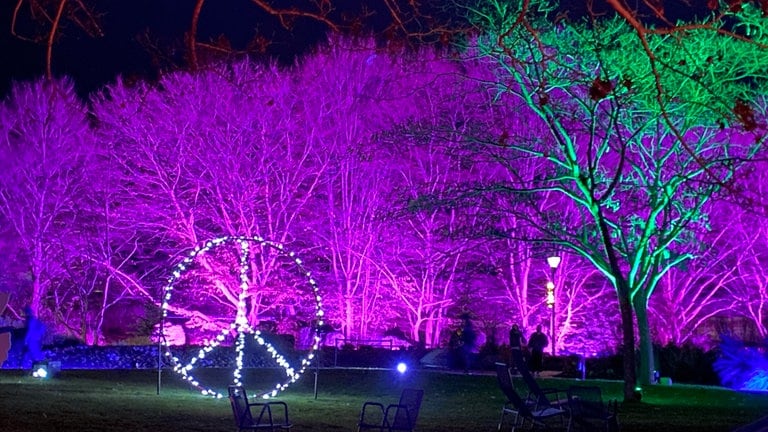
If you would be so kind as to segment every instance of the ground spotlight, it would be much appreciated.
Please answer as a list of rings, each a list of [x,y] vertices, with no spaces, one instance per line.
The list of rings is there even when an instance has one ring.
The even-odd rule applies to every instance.
[[[643,395],[643,390],[640,386],[636,386],[633,393],[637,400],[639,401],[642,399]]]
[[[403,362],[399,362],[396,367],[396,369],[399,373],[404,374],[407,370],[408,369],[407,364]]]
[[[45,379],[57,377],[61,369],[61,362],[54,361],[52,362],[37,362],[33,364],[32,371],[32,376],[36,378]]]

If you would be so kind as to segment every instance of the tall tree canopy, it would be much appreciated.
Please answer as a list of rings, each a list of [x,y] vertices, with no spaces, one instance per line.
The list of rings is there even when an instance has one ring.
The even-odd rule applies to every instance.
[[[612,282],[617,292],[623,327],[625,398],[633,400],[636,377],[633,349],[635,345],[634,325],[636,316],[640,339],[640,381],[648,383],[654,366],[646,305],[663,275],[674,266],[698,254],[692,228],[708,224],[704,204],[719,193],[732,193],[736,174],[761,150],[764,138],[763,104],[765,65],[757,60],[764,54],[766,20],[749,7],[732,16],[731,29],[726,29],[722,20],[707,20],[666,31],[633,33],[631,23],[621,17],[597,17],[584,21],[555,20],[555,7],[547,1],[507,2],[488,0],[466,10],[482,33],[467,54],[496,64],[495,87],[500,103],[521,103],[537,117],[544,134],[534,135],[529,130],[499,129],[476,140],[484,145],[474,151],[499,161],[536,157],[547,164],[532,177],[516,171],[507,182],[491,182],[479,187],[488,193],[540,196],[542,192],[554,192],[578,211],[577,217],[565,219],[556,211],[543,210],[540,199],[521,200],[520,211],[539,232],[536,238],[584,256]],[[744,34],[733,33],[744,25],[750,31]]]

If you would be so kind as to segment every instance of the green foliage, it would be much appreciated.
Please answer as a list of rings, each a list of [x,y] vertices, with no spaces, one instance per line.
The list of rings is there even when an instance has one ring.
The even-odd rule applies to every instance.
[[[524,137],[516,142],[504,141],[511,160],[516,154],[535,155],[548,164],[543,170],[547,177],[533,177],[528,192],[558,193],[564,204],[579,207],[578,213],[563,223],[553,224],[548,220],[537,221],[543,238],[588,258],[614,285],[620,297],[625,359],[634,345],[634,313],[640,338],[640,381],[650,381],[651,341],[646,308],[662,274],[700,251],[695,232],[708,225],[704,205],[723,190],[733,195],[732,180],[763,147],[766,126],[755,108],[761,106],[766,88],[765,31],[768,19],[749,7],[731,13],[726,21],[714,15],[701,21],[654,28],[631,17],[608,14],[577,21],[556,15],[556,5],[550,1],[510,2],[487,0],[468,10],[472,21],[482,31],[470,53],[491,65],[496,75],[494,84],[499,104],[522,102],[535,117],[547,124],[546,137]],[[507,163],[512,178],[530,178],[530,174]],[[627,397],[635,379],[632,364],[627,369]],[[539,206],[526,209],[528,214],[539,212]]]
[[[654,291],[654,272],[659,271],[667,249],[672,247],[682,262],[697,244],[692,229],[709,225],[702,205],[724,189],[736,172],[762,148],[762,122],[754,108],[762,103],[768,67],[762,60],[765,19],[750,7],[726,20],[712,18],[696,23],[682,23],[670,28],[635,28],[623,17],[607,15],[576,21],[555,18],[556,5],[548,1],[506,2],[487,0],[468,12],[483,33],[478,37],[473,54],[491,63],[495,70],[499,104],[510,103],[510,96],[519,99],[548,126],[549,136],[508,143],[510,159],[519,154],[536,154],[551,164],[544,171],[548,176],[532,179],[535,190],[556,191],[584,211],[570,222],[541,221],[553,241],[589,256],[610,277],[619,270],[593,255],[593,246],[610,238],[611,244],[602,244],[601,256],[613,247],[629,271],[626,275],[633,296],[648,297]]]
[[[478,43],[479,55],[500,58],[507,70],[517,67],[528,69],[534,67],[537,72],[526,77],[530,86],[539,97],[538,104],[546,104],[551,98],[544,96],[556,88],[567,88],[572,93],[597,103],[608,97],[632,104],[633,113],[655,119],[664,109],[672,119],[685,121],[675,126],[683,128],[697,126],[705,119],[712,126],[718,122],[740,123],[747,128],[751,127],[748,111],[743,110],[765,94],[768,65],[763,61],[768,43],[768,19],[748,3],[739,13],[730,13],[727,20],[711,18],[698,22],[681,22],[671,29],[650,27],[641,35],[622,17],[609,15],[575,21],[555,20],[556,4],[547,0],[533,0],[523,11],[521,2],[508,2],[489,0],[470,11],[471,20],[484,31]]]

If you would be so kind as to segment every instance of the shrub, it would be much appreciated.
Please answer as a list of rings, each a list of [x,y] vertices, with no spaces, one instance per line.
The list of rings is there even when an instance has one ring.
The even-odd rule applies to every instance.
[[[656,351],[658,355],[657,369],[660,375],[671,377],[674,382],[694,384],[716,385],[720,385],[720,381],[714,369],[714,363],[717,357],[717,351],[713,350],[707,351],[693,345],[687,344],[681,347],[670,345],[663,347],[656,347]]]

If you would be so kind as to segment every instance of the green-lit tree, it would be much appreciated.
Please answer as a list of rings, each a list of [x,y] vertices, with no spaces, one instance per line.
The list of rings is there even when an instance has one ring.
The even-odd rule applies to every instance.
[[[546,241],[584,256],[609,279],[616,290],[622,323],[625,385],[624,398],[637,399],[636,382],[649,383],[653,360],[647,305],[661,277],[674,266],[697,255],[695,231],[708,225],[704,204],[720,194],[734,194],[733,178],[760,150],[763,140],[758,97],[764,91],[766,66],[762,63],[765,19],[747,6],[731,17],[729,29],[718,19],[671,27],[666,31],[633,31],[632,22],[620,17],[605,16],[574,23],[557,17],[555,6],[546,1],[514,2],[488,0],[466,10],[481,34],[467,53],[496,70],[491,81],[500,104],[523,103],[518,116],[530,115],[525,127],[507,128],[498,126],[471,140],[471,149],[487,160],[501,164],[514,173],[507,182],[489,180],[477,187],[489,193],[505,193],[517,201],[514,208],[539,230],[538,241]],[[577,217],[562,217],[562,212],[541,207],[537,195],[554,192],[576,209]],[[515,160],[530,158],[546,161],[546,165],[529,178],[517,172]],[[635,359],[635,317],[639,334],[640,366],[637,370]]]

